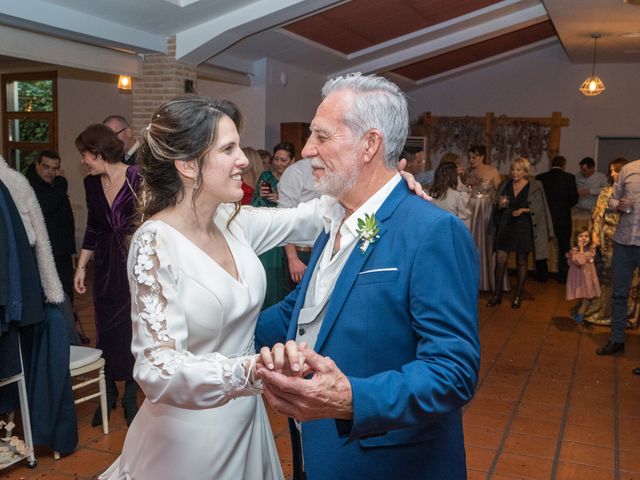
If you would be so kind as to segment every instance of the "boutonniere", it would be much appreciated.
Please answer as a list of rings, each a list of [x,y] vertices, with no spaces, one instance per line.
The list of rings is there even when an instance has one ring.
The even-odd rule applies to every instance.
[[[363,255],[366,251],[369,245],[375,243],[379,236],[380,226],[374,214],[365,214],[364,219],[360,218],[357,221],[357,225],[356,232],[361,243],[359,247]]]

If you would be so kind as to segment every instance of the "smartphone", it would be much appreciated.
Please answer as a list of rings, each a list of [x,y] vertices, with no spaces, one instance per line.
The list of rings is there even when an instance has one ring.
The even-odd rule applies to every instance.
[[[268,191],[268,193],[272,193],[272,188],[270,183],[266,181],[262,181],[261,184],[261,190],[263,190],[263,189]]]

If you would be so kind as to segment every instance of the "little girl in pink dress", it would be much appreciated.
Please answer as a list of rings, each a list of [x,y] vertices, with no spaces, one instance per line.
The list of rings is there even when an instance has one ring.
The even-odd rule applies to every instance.
[[[578,302],[572,311],[572,318],[579,324],[583,323],[585,313],[592,299],[601,296],[601,291],[594,263],[595,249],[590,246],[590,234],[587,228],[583,228],[577,232],[576,244],[571,251],[567,253],[567,258],[569,267],[566,288],[566,292],[567,300],[573,300],[577,298]]]

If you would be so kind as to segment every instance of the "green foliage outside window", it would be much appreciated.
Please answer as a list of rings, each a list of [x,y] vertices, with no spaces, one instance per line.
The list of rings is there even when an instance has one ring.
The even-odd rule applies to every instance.
[[[43,80],[39,81],[22,81],[16,82],[18,93],[18,111],[33,112],[51,112],[53,109],[53,89],[51,80]],[[22,121],[20,125],[20,140],[26,142],[48,142],[49,128],[48,122],[39,120],[31,120],[27,119]]]

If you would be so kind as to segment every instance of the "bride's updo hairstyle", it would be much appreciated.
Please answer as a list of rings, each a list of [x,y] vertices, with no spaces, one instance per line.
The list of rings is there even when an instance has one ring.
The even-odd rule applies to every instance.
[[[176,160],[196,162],[197,170],[193,195],[194,201],[198,194],[204,162],[204,158],[217,139],[219,121],[226,114],[240,130],[241,114],[236,105],[229,101],[197,95],[187,95],[164,103],[157,108],[153,114],[151,122],[143,132],[143,141],[138,162],[141,166],[141,174],[143,178],[143,193],[141,209],[142,218],[147,219],[162,210],[175,205],[184,195],[183,185],[174,163]]]

